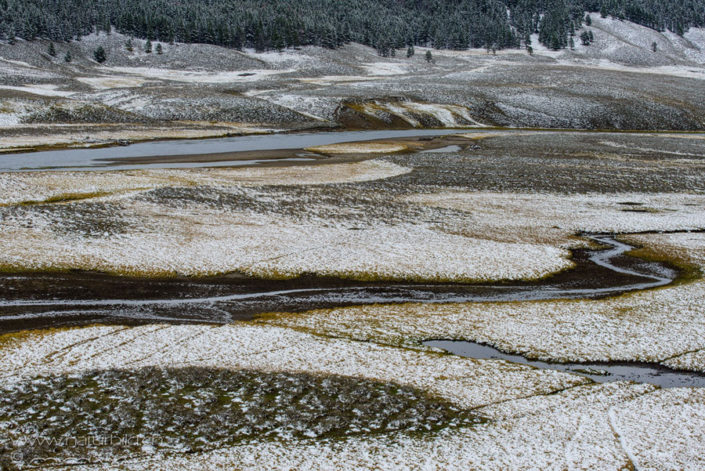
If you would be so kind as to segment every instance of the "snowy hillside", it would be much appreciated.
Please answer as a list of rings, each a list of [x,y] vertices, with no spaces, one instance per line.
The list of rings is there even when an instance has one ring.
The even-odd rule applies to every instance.
[[[474,49],[455,51],[417,47],[412,58],[400,49],[394,57],[381,57],[375,49],[353,43],[337,49],[309,47],[259,53],[247,48],[242,51],[210,45],[153,43],[163,53],[147,52],[146,41],[115,34],[92,34],[77,41],[55,44],[56,56],[49,55],[50,42],[40,41],[0,42],[0,130],[5,148],[26,146],[36,140],[26,126],[43,126],[40,131],[52,134],[45,142],[63,145],[70,142],[107,143],[118,138],[128,123],[143,138],[173,136],[172,130],[155,131],[155,127],[174,126],[193,136],[244,133],[246,126],[262,129],[295,129],[328,127],[383,128],[490,126],[608,129],[669,129],[692,130],[705,128],[705,29],[692,28],[682,37],[592,13],[590,25],[576,31],[575,48],[555,51],[540,45],[536,34],[531,41],[533,54],[521,49],[496,50]],[[116,132],[61,129],[61,136],[47,124],[83,127],[106,123],[124,126]],[[106,61],[100,65],[93,58],[98,47],[106,52]],[[587,46],[577,38],[588,30],[595,39]]]

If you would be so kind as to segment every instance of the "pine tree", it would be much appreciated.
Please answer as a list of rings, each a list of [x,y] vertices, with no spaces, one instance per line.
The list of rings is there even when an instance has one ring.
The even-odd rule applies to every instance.
[[[132,52],[134,51],[134,47],[133,40],[130,38],[126,43],[125,45],[126,49],[128,52]]]
[[[99,46],[94,52],[94,57],[95,61],[101,64],[105,62],[107,59],[106,53],[103,47]]]
[[[68,63],[72,62],[72,56],[70,51],[67,51],[64,57],[64,61],[67,63]]]
[[[656,42],[653,42],[652,45],[652,50],[654,53],[658,51],[658,46]]]
[[[161,43],[158,43],[156,47],[156,51],[158,55],[162,55],[163,53],[163,47]]]
[[[56,57],[57,53],[55,46],[53,42],[50,42],[48,49],[48,54],[52,57]]]
[[[140,39],[141,48],[147,38],[163,44],[176,40],[187,43],[202,42],[235,48],[253,47],[260,51],[295,46],[315,45],[334,48],[349,42],[358,42],[375,48],[383,54],[390,55],[392,50],[424,45],[440,48],[464,49],[469,47],[490,49],[493,44],[499,49],[520,47],[529,35],[538,34],[540,43],[553,48],[569,48],[571,35],[583,25],[591,27],[593,14],[627,20],[662,32],[668,30],[681,35],[693,27],[705,28],[705,8],[702,0],[437,0],[426,2],[418,0],[349,0],[338,2],[331,0],[202,0],[169,2],[160,0],[0,0],[0,38],[11,43],[17,38],[32,40],[39,38],[56,43],[80,39],[89,33],[115,31]]]
[[[16,31],[12,25],[11,24],[9,30],[7,34],[8,42],[9,45],[15,45],[16,43]]]
[[[407,55],[406,53],[407,58],[409,58],[413,57],[415,53],[415,49],[414,49],[413,45],[412,45],[407,48]]]
[[[152,44],[151,40],[147,39],[144,50],[145,50],[145,53],[152,53]]]
[[[431,51],[429,50],[427,50],[425,56],[426,62],[431,63],[433,62],[433,56]]]
[[[589,37],[587,31],[585,31],[581,33],[579,37],[582,45],[584,46],[588,46],[590,44]]]

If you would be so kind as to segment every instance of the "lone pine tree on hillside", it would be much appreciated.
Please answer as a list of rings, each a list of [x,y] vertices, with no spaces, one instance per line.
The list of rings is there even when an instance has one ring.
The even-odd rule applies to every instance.
[[[145,44],[145,49],[144,47],[145,53],[151,53],[152,51],[152,44],[151,40],[148,39]]]
[[[57,53],[55,46],[53,42],[50,42],[48,49],[48,54],[52,57],[56,57]]]
[[[580,36],[580,38],[582,45],[587,46],[588,46],[593,42],[594,38],[594,37],[591,31],[583,31]]]
[[[105,62],[107,59],[106,53],[103,47],[99,46],[95,51],[94,53],[94,57],[95,61],[101,64]]]

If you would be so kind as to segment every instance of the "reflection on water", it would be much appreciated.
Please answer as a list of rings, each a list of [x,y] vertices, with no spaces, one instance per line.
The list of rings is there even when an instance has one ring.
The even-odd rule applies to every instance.
[[[112,147],[92,149],[71,149],[13,154],[0,156],[0,171],[78,169],[108,167],[112,169],[145,168],[145,165],[133,164],[115,167],[114,162],[123,159],[143,157],[196,155],[254,151],[266,151],[303,148],[341,143],[421,136],[438,136],[467,133],[468,130],[435,129],[427,130],[404,130],[356,131],[256,135],[211,139],[180,140],[144,142],[122,147]],[[179,162],[172,164],[154,164],[153,167],[164,168],[175,168],[192,167],[192,164]],[[211,164],[203,164],[199,166],[216,166]],[[216,165],[225,165],[222,161]]]

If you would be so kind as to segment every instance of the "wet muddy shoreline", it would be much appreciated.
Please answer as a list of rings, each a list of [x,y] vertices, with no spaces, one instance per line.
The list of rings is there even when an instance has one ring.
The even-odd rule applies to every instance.
[[[96,323],[137,325],[157,322],[174,323],[210,323],[219,324],[252,319],[258,315],[271,312],[301,312],[309,310],[357,305],[413,302],[432,303],[521,301],[559,299],[593,299],[667,285],[682,276],[677,268],[666,263],[644,260],[627,254],[633,247],[620,242],[613,235],[590,235],[591,240],[604,245],[599,249],[575,249],[572,254],[574,268],[553,275],[543,280],[468,284],[449,283],[363,282],[310,275],[288,280],[271,280],[257,279],[235,274],[204,278],[169,278],[153,279],[124,277],[91,272],[0,273],[0,333],[63,326],[87,325]]]

